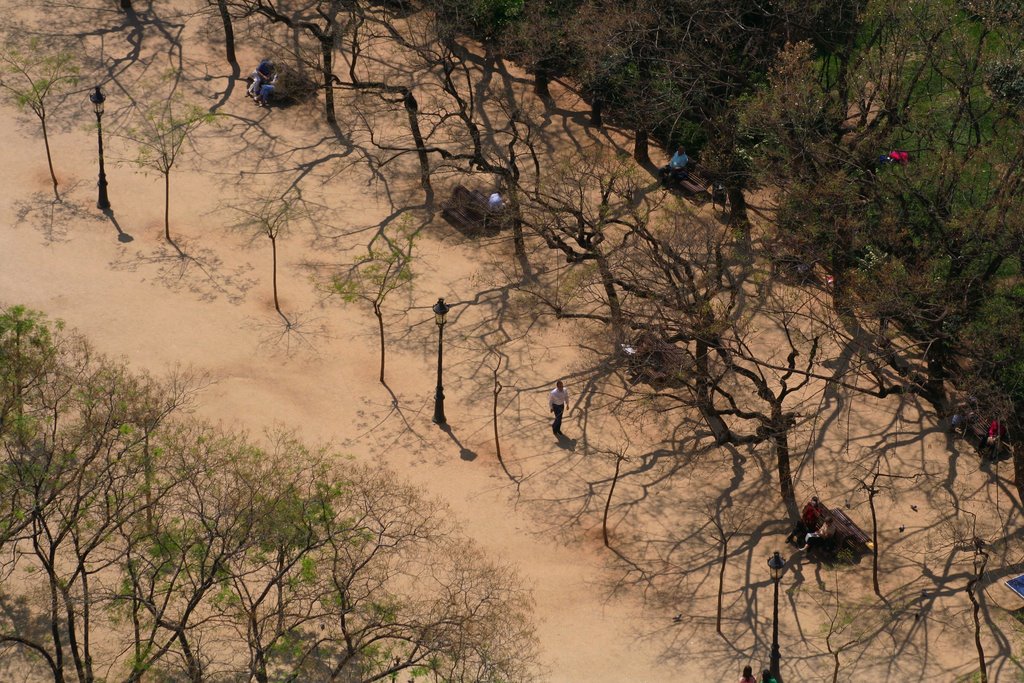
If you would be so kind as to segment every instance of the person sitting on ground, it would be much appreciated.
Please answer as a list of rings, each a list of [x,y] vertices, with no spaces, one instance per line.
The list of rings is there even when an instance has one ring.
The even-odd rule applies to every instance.
[[[670,179],[675,180],[683,179],[687,177],[687,172],[686,168],[689,163],[689,158],[685,151],[684,147],[680,146],[670,160],[668,164],[660,169],[659,174],[662,181]]]
[[[756,683],[752,673],[752,667],[748,665],[744,667],[742,672],[742,676],[739,683]]]
[[[260,96],[263,85],[273,80],[275,71],[274,65],[269,59],[263,59],[256,68],[251,75],[252,81],[247,91],[249,96],[258,101]]]

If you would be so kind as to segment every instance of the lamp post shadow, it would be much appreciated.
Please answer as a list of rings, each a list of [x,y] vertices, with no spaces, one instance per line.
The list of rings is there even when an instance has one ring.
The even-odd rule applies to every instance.
[[[450,425],[445,423],[439,425],[440,429],[449,436],[449,438],[460,448],[460,457],[463,461],[472,462],[478,457],[478,454],[464,446],[460,440],[456,437]]]
[[[103,214],[111,221],[117,232],[117,238],[120,243],[129,243],[134,240],[133,236],[123,231],[112,210],[108,208],[109,209],[103,210]]]

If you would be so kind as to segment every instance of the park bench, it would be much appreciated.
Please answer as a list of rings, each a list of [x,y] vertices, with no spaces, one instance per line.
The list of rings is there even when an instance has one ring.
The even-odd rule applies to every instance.
[[[865,549],[869,550],[873,548],[873,544],[869,536],[854,523],[843,510],[834,507],[830,512],[830,523],[834,529],[835,543],[837,550],[845,547],[856,553]]]
[[[807,258],[798,254],[790,253],[780,253],[772,256],[772,263],[773,271],[778,275],[798,284],[804,285],[818,282],[817,272],[819,260]]]
[[[951,419],[951,430],[954,434],[958,434],[971,443],[979,452],[983,452],[983,445],[987,439],[991,420],[985,419],[975,409],[968,407],[961,407]],[[1001,451],[1008,451],[1011,447],[1007,434],[998,440],[998,444],[992,454],[995,459]]]
[[[468,233],[476,233],[481,232],[491,227],[491,213],[488,208],[487,198],[480,192],[475,190],[471,191],[461,185],[457,185],[454,189],[451,199],[442,205],[442,217],[454,227]]]
[[[676,187],[690,194],[696,195],[701,194],[710,193],[712,184],[692,160],[686,167],[687,174],[683,177],[675,177],[669,176],[665,182],[667,187]]]

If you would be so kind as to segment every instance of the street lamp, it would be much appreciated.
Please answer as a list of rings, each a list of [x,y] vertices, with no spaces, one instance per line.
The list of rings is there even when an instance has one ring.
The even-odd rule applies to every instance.
[[[98,197],[97,208],[106,211],[110,209],[110,205],[107,193],[107,182],[104,167],[102,124],[101,120],[104,109],[105,97],[102,92],[98,84],[89,98],[93,105],[97,120],[98,136],[99,162]]]
[[[443,358],[443,329],[446,322],[446,316],[451,307],[445,303],[443,298],[439,298],[437,302],[432,308],[435,315],[435,321],[439,329],[438,344],[437,379],[433,422],[440,425],[446,424],[446,418],[444,412],[444,397],[442,380]]]
[[[773,621],[772,647],[770,658],[770,671],[773,677],[778,679],[780,675],[780,653],[778,639],[778,609],[779,587],[780,580],[785,566],[785,561],[777,550],[767,561],[771,577],[774,583],[774,598]]]

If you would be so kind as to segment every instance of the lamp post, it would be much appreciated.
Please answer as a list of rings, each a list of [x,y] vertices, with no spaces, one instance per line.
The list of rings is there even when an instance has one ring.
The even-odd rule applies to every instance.
[[[97,120],[98,138],[99,162],[98,197],[97,208],[106,211],[110,209],[110,205],[107,193],[107,182],[105,174],[104,164],[102,128],[102,116],[104,109],[105,98],[98,84],[89,98],[93,105]]]
[[[446,316],[451,307],[445,303],[443,298],[439,298],[437,302],[432,308],[435,315],[435,321],[439,329],[438,344],[437,379],[435,398],[434,414],[432,420],[436,424],[442,425],[446,424],[446,419],[444,411],[444,398],[442,378],[443,360],[443,329],[446,322]]]
[[[773,677],[778,679],[780,675],[780,653],[778,639],[778,609],[779,587],[780,580],[785,566],[785,561],[777,550],[767,562],[774,585],[773,631],[772,636],[772,645],[770,659],[770,671]]]

